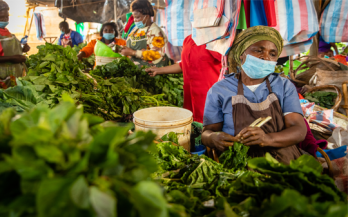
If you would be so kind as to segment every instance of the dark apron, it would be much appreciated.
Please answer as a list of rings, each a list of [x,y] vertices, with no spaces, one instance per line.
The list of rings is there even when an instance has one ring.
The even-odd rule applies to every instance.
[[[132,49],[135,50],[147,50],[147,36],[148,32],[151,27],[152,26],[149,26],[144,36],[136,37],[135,36],[135,35],[139,29],[135,29],[137,30],[132,35],[128,37],[127,42],[127,47]],[[159,63],[155,64],[150,63],[142,59],[138,58],[134,56],[131,57],[131,60],[135,63],[141,66],[154,66],[158,67],[167,66],[169,65],[169,59],[166,54],[165,54],[162,59]]]
[[[238,94],[232,98],[233,118],[235,131],[235,135],[236,135],[245,128],[249,126],[257,119],[261,117],[267,117],[271,115],[272,119],[260,128],[267,134],[282,131],[285,127],[283,112],[279,103],[279,101],[275,93],[273,93],[268,78],[266,80],[267,87],[269,91],[269,94],[266,100],[260,103],[250,103],[244,96],[243,84],[239,75],[238,82]],[[255,145],[250,147],[248,154],[252,158],[265,156],[265,153],[268,152],[276,159],[280,162],[287,164],[292,160],[296,159],[302,155],[297,145],[293,145],[285,148],[261,147]]]

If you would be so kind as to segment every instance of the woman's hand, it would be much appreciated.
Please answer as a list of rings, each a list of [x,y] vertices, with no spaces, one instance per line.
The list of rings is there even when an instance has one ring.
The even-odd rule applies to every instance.
[[[22,52],[25,53],[29,51],[30,51],[30,46],[28,44],[24,44],[23,49],[22,47]]]
[[[156,77],[154,76],[162,74],[161,72],[161,68],[153,67],[145,69],[146,73],[147,71],[148,73],[151,77]]]
[[[214,146],[215,147],[212,147],[222,152],[226,150],[231,146],[233,146],[233,143],[238,141],[238,137],[234,137],[226,133],[222,132],[213,132],[209,135],[210,139],[209,138],[210,142],[208,142]]]
[[[86,58],[86,53],[82,51],[83,52],[80,52],[77,56],[78,60],[81,61],[82,61],[85,56]]]
[[[136,51],[131,49],[127,47],[125,47],[119,52],[124,56],[135,56]]]
[[[271,146],[272,142],[272,138],[261,129],[262,128],[256,127],[248,127],[244,129],[235,137],[238,138],[238,142],[242,143],[247,146],[256,145],[258,145],[262,147],[269,146]]]

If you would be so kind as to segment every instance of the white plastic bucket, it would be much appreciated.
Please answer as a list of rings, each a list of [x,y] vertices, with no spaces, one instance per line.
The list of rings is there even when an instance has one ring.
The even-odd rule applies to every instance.
[[[193,121],[193,116],[192,112],[186,109],[174,107],[154,107],[150,108],[144,109],[138,111],[134,113],[134,117],[133,121],[135,125],[135,130],[149,131],[150,130],[157,134],[157,138],[160,138],[164,135],[170,132],[178,133],[179,145],[183,146],[186,150],[190,152],[191,125]]]
[[[96,62],[96,66],[105,65],[119,58],[115,57],[106,57],[96,56],[95,60]]]

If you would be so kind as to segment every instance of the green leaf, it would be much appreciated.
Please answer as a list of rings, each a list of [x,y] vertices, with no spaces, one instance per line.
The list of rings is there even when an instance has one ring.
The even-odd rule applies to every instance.
[[[86,209],[90,206],[89,197],[89,190],[87,182],[83,176],[80,176],[73,184],[70,191],[72,200],[75,204],[78,207],[82,209]]]
[[[116,198],[106,193],[101,191],[96,187],[92,186],[91,188],[90,186],[90,198],[91,204],[94,210],[97,215],[97,217],[115,217],[117,216],[116,211]]]

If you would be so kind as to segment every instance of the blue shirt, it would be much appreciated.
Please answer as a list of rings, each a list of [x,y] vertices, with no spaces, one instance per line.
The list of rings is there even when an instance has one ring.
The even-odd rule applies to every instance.
[[[79,33],[75,31],[71,31],[71,35],[70,36],[72,40],[72,44],[74,48],[75,44],[77,46],[81,43],[83,43],[83,38],[80,33]],[[63,38],[64,34],[61,34],[61,35],[58,41],[58,45],[61,45],[61,41]]]
[[[203,124],[204,126],[223,122],[223,127],[222,131],[231,135],[234,135],[234,125],[232,113],[232,96],[236,96],[238,91],[238,79],[234,75],[236,74],[225,75],[225,79],[214,84],[210,89],[207,96],[204,113]],[[275,72],[268,77],[269,79],[272,90],[278,97],[283,113],[289,113],[287,112],[298,113],[303,115],[297,91],[294,85],[287,79],[280,76]],[[243,84],[244,95],[251,103],[260,103],[264,101],[269,94],[269,92],[265,81],[253,92]]]

